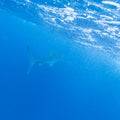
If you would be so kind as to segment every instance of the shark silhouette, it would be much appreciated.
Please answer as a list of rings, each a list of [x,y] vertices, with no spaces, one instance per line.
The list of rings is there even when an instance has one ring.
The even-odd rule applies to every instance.
[[[36,66],[36,64],[40,66],[45,65],[49,65],[47,66],[51,67],[56,63],[59,61],[61,61],[61,59],[59,55],[57,54],[51,54],[47,56],[40,58],[39,59],[34,57],[31,52],[29,45],[27,48],[29,59],[29,64],[27,72],[28,75],[35,64]]]

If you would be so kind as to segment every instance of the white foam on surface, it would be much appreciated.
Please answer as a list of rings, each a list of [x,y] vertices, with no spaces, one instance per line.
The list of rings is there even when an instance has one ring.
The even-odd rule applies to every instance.
[[[26,2],[19,2],[16,0],[14,0],[18,6],[20,5],[25,7],[26,6],[27,13],[31,15],[31,11],[28,10],[32,8],[34,8],[33,17],[32,19],[36,18],[36,15],[38,21],[42,19],[45,23],[49,24],[54,27],[63,31],[65,31],[67,37],[68,35],[70,39],[70,40],[79,44],[81,44],[87,47],[87,46],[92,47],[95,49],[99,49],[110,55],[115,59],[120,58],[120,44],[119,46],[120,40],[120,3],[119,3],[114,0],[109,1],[109,0],[98,2],[88,0],[84,0],[82,5],[77,1],[71,2],[69,1],[61,7],[60,7],[55,4],[59,4],[62,2],[59,0],[54,0],[53,3],[55,5],[51,5],[46,2],[41,4],[39,2],[39,4],[29,0],[26,0]],[[112,7],[109,6],[114,6]]]

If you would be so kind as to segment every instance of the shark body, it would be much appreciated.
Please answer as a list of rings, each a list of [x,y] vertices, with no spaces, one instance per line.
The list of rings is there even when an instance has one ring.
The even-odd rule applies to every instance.
[[[40,66],[47,65],[50,67],[51,67],[59,61],[60,61],[60,57],[56,54],[51,54],[47,56],[37,59],[32,55],[29,47],[28,48],[29,62],[29,64],[27,74],[30,74],[31,69],[35,66],[33,65],[37,65],[36,64]]]

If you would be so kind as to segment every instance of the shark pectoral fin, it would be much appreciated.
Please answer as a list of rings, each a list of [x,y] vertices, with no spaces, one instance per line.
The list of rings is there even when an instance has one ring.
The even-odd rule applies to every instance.
[[[52,65],[54,64],[49,64],[50,67],[54,66]]]
[[[49,63],[49,66],[52,67],[53,67],[54,63]]]

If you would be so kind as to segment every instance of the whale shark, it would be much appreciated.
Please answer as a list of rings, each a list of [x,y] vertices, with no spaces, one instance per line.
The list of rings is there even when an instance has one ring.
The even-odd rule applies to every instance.
[[[58,54],[52,53],[46,56],[38,58],[35,58],[35,57],[32,53],[29,46],[27,48],[29,63],[27,73],[29,75],[31,71],[35,64],[36,65],[40,66],[47,65],[50,67],[51,67],[58,62],[62,60],[60,56]]]

